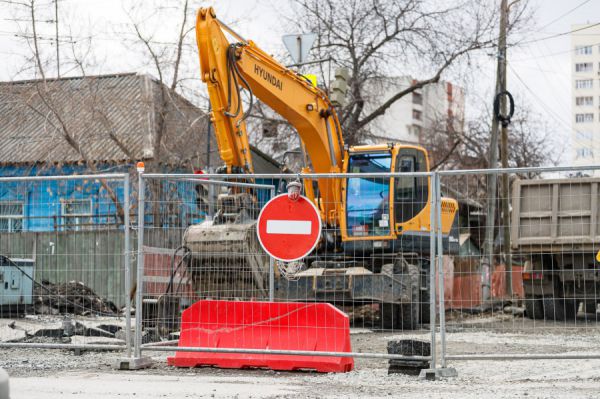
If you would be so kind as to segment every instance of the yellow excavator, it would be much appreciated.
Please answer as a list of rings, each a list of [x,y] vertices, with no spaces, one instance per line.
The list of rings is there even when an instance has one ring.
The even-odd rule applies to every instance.
[[[294,268],[282,263],[276,263],[275,300],[329,302],[342,307],[346,305],[378,305],[382,328],[413,328],[428,321],[428,264],[430,220],[430,180],[428,176],[374,177],[373,173],[429,171],[428,153],[422,147],[395,143],[354,146],[344,145],[340,123],[334,107],[325,92],[299,73],[284,66],[249,40],[245,39],[218,19],[213,8],[203,8],[198,11],[196,30],[202,81],[206,83],[212,109],[210,116],[214,127],[220,156],[224,163],[221,172],[231,174],[253,174],[254,170],[246,123],[249,112],[244,110],[241,92],[246,91],[250,96],[250,108],[255,97],[284,118],[296,130],[309,161],[302,173],[352,173],[350,177],[303,179],[303,194],[314,203],[321,214],[323,229],[321,241],[315,250]],[[267,298],[269,259],[257,244],[255,221],[256,193],[247,189],[238,189],[218,197],[217,213],[212,221],[188,227],[183,242],[189,250],[188,269],[192,275],[196,294],[204,298],[238,299]],[[442,231],[447,249],[453,241],[449,239],[458,206],[454,199],[442,198]],[[364,178],[359,174],[372,174]]]

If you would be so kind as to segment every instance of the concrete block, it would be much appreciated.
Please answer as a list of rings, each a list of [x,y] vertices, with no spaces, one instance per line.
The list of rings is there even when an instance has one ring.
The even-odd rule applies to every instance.
[[[9,326],[10,325],[0,326],[0,342],[20,342],[26,338],[26,332],[23,330]]]
[[[421,357],[426,356],[430,356],[431,352],[431,346],[429,342],[420,340],[408,339],[404,339],[402,340],[396,340],[388,341],[387,348],[388,354],[402,355],[408,357],[413,356],[417,356]],[[419,375],[422,370],[430,368],[430,363],[428,360],[406,359],[390,359],[389,362],[388,374],[392,374],[399,373],[409,375]]]
[[[1,368],[0,369],[0,399],[10,399],[9,384],[9,377],[5,370]]]
[[[151,367],[153,363],[151,358],[141,356],[143,357],[134,357],[117,359],[117,361],[113,364],[114,369],[121,370],[136,370],[143,369]]]
[[[456,369],[452,368],[438,368],[434,369],[424,369],[420,371],[419,378],[421,380],[426,380],[433,381],[448,378],[453,378],[458,376]]]

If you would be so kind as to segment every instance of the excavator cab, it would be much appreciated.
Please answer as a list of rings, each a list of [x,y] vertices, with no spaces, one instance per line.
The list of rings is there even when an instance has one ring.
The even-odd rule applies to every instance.
[[[345,173],[360,174],[364,176],[352,176],[345,179],[342,184],[343,190],[343,205],[340,219],[342,241],[372,242],[365,244],[374,248],[393,248],[388,242],[407,232],[423,230],[423,223],[429,223],[429,178],[425,176],[414,176],[414,172],[425,172],[429,170],[427,152],[421,147],[396,144],[383,145],[357,146],[348,149],[345,162]],[[382,176],[372,176],[374,174],[391,172],[406,173],[408,175],[393,178]],[[353,250],[357,247],[352,245]]]

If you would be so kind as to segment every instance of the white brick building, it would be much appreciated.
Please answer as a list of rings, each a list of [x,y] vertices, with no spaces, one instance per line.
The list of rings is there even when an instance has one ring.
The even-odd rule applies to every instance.
[[[571,34],[572,58],[572,121],[572,157],[574,165],[587,165],[600,163],[600,36],[600,25],[585,29],[585,34]],[[573,25],[571,30],[579,30],[590,25]]]
[[[403,97],[394,103],[385,113],[373,122],[374,128],[370,130],[375,134],[374,142],[380,142],[384,140],[414,144],[423,144],[425,134],[432,131],[434,126],[445,128],[451,128],[458,131],[462,130],[464,122],[464,92],[462,88],[447,82],[439,82],[428,85],[423,88]],[[408,87],[412,82],[412,77],[394,77],[379,80],[371,83],[370,95],[367,99],[366,114],[400,91]]]

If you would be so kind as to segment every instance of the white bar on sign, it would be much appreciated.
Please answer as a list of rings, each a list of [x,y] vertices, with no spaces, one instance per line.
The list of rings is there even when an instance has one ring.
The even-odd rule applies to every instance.
[[[283,234],[306,235],[311,235],[311,221],[287,220],[267,220],[266,232],[269,234]]]

